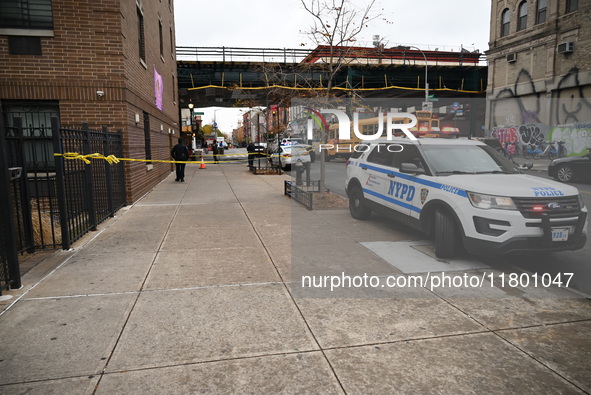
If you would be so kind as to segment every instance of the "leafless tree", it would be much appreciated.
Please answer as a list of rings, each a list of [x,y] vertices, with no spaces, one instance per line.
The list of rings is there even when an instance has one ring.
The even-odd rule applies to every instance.
[[[324,47],[324,60],[327,77],[326,97],[330,96],[334,78],[341,69],[355,58],[356,48],[354,44],[357,40],[357,37],[369,23],[380,16],[372,14],[376,0],[369,0],[363,7],[356,6],[349,0],[300,0],[304,8],[312,17],[313,22],[309,29],[303,31],[313,42],[318,47]]]
[[[373,9],[376,0],[369,0],[363,7],[355,6],[350,0],[300,0],[304,8],[312,17],[313,22],[309,29],[303,32],[314,42],[317,50],[322,48],[323,62],[327,79],[327,84],[324,97],[328,100],[332,93],[334,79],[341,69],[353,60],[356,56],[356,48],[354,44],[357,40],[357,37],[370,22],[380,15],[373,15]],[[325,154],[321,151],[320,160],[320,176],[319,185],[321,195],[325,190]],[[323,136],[322,142],[326,144],[326,136]]]

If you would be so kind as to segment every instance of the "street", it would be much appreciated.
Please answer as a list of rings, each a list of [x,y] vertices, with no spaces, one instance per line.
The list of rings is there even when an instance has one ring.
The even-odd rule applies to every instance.
[[[573,273],[569,286],[586,294],[591,294],[591,245],[589,241],[583,249],[575,251],[566,251],[548,254],[536,254],[525,256],[485,258],[470,255],[468,258],[475,261],[480,261],[496,269],[503,270],[510,268],[532,273],[548,274],[554,278],[560,273]],[[332,192],[345,197],[346,164],[344,160],[339,159],[326,163],[325,171],[327,188]],[[591,184],[579,183],[572,183],[582,194],[586,207],[591,207]],[[311,165],[311,180],[318,180],[320,176],[320,164],[318,160]],[[531,170],[526,173],[535,176],[550,179],[543,167],[537,166],[535,170]],[[404,232],[407,228],[409,238],[416,238],[416,233],[400,224],[400,231]],[[295,177],[295,171],[290,173]]]

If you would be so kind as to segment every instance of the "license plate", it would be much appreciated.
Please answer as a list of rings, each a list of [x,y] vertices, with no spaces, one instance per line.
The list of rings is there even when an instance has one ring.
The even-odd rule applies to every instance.
[[[567,241],[568,239],[569,232],[569,228],[551,228],[552,237],[552,241]]]

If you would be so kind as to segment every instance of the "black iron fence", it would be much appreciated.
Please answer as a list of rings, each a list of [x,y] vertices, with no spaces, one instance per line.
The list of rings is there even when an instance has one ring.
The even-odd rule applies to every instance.
[[[53,117],[49,126],[23,127],[21,118],[13,118],[10,127],[2,128],[0,141],[2,154],[2,175],[0,179],[0,205],[11,209],[0,212],[0,245],[2,252],[0,266],[0,290],[20,286],[20,273],[18,269],[18,255],[27,252],[32,252],[39,249],[69,249],[72,243],[90,231],[96,230],[96,226],[126,204],[123,163],[111,164],[102,159],[91,159],[90,164],[78,159],[66,159],[59,154],[74,153],[85,155],[97,153],[122,157],[122,131],[110,132],[105,126],[100,130],[90,130],[85,123],[80,129],[61,127],[57,118]]]
[[[294,200],[303,205],[309,210],[313,210],[313,200],[314,192],[320,192],[320,181],[309,181],[298,183],[297,181],[289,180],[284,180],[284,194],[290,197]]]

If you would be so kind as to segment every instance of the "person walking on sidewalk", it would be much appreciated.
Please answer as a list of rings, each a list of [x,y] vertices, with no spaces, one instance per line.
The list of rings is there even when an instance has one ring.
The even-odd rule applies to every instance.
[[[213,157],[215,163],[219,163],[218,160],[217,156],[219,151],[218,149],[218,145],[217,141],[215,141],[212,143],[212,147]]]
[[[186,161],[189,157],[189,152],[187,147],[183,143],[182,137],[178,139],[178,144],[174,146],[171,151],[171,155],[175,161]],[[185,169],[186,163],[175,163],[176,169],[176,177],[175,181],[179,182],[184,182],[185,173]]]
[[[249,170],[250,169],[252,169],[254,165],[253,164],[255,152],[255,146],[252,141],[250,141],[247,147],[248,163]]]

